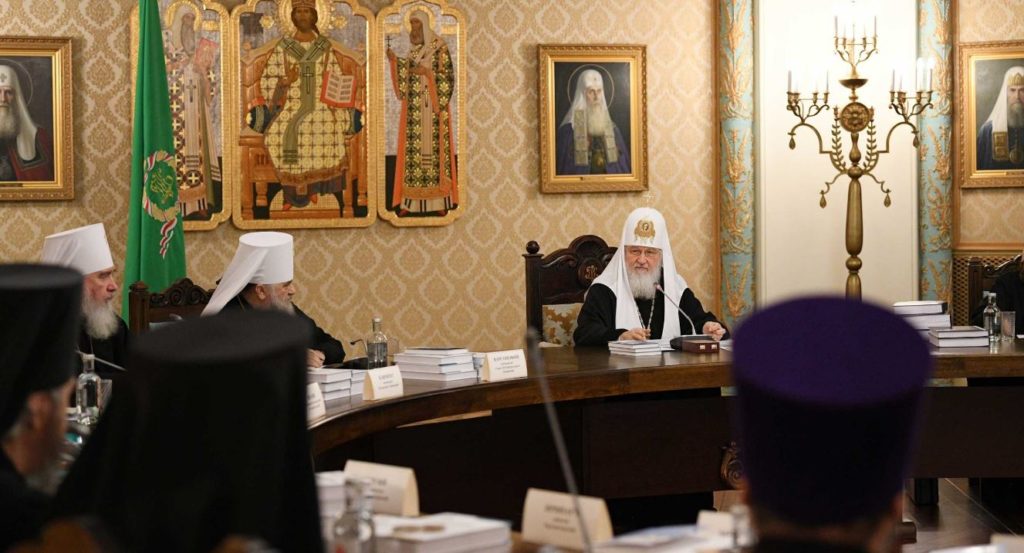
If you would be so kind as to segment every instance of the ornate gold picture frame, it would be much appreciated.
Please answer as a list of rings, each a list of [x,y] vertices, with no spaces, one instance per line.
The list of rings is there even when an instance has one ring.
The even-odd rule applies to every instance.
[[[969,43],[960,45],[957,72],[957,91],[958,105],[956,130],[958,159],[958,181],[961,188],[1024,187],[1024,41],[1003,42]]]
[[[232,43],[228,54],[237,66],[231,68],[232,83],[226,95],[230,116],[226,118],[235,194],[232,217],[235,226],[244,229],[321,228],[367,227],[376,220],[375,166],[371,158],[371,122],[375,90],[371,72],[375,54],[368,49],[375,32],[373,14],[356,0],[249,0],[232,11]]]
[[[647,146],[646,47],[642,45],[538,45],[539,78],[540,186],[543,193],[643,191],[647,189]]]
[[[449,225],[466,210],[466,166],[464,153],[467,142],[464,97],[467,79],[465,16],[442,0],[400,0],[378,12],[378,32],[375,51],[381,52],[374,71],[381,95],[381,116],[376,118],[379,216],[396,227]]]
[[[72,79],[71,63],[72,49],[70,37],[0,37],[0,128],[7,127],[0,139],[0,200],[66,200],[74,198]]]

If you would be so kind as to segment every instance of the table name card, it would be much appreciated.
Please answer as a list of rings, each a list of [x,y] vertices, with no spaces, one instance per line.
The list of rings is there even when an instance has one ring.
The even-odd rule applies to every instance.
[[[579,550],[583,550],[585,545],[573,499],[570,494],[530,488],[526,497],[522,525],[522,534],[525,541],[538,544],[546,544]],[[592,544],[611,539],[613,535],[610,519],[605,501],[601,498],[578,496],[581,514]]]
[[[527,377],[527,371],[525,355],[522,349],[486,353],[480,375],[481,381],[494,382]]]
[[[311,421],[324,416],[326,413],[325,403],[320,386],[316,383],[309,383],[306,390],[307,412],[307,420]]]
[[[359,461],[349,459],[344,468],[345,478],[350,480],[362,479],[368,482],[367,494],[374,501],[373,510],[378,513],[407,517],[419,516],[418,488],[414,471],[410,468]]]
[[[402,396],[404,392],[403,382],[399,368],[396,364],[391,366],[367,370],[364,385],[363,400],[377,400],[398,397]]]

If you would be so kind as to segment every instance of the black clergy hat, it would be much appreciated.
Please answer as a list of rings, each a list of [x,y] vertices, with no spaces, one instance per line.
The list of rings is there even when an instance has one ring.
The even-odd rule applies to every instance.
[[[52,389],[63,384],[74,375],[74,360],[81,314],[82,276],[75,270],[47,265],[14,264],[0,266],[0,378],[0,436],[16,422],[28,395],[36,391]]]
[[[932,367],[928,346],[917,331],[894,313],[871,304],[831,297],[817,297],[788,301],[754,314],[737,329],[734,348],[734,378],[738,394],[737,426],[744,472],[747,479],[750,503],[793,523],[812,527],[848,522],[886,512],[908,474],[925,384]]]
[[[127,365],[133,375],[125,390],[114,390],[110,405],[57,494],[54,510],[58,516],[96,515],[118,541],[131,551],[210,551],[229,534],[260,538],[279,551],[322,551],[318,507],[306,421],[306,352],[310,330],[297,318],[279,312],[254,310],[186,320],[138,337],[130,346]]]

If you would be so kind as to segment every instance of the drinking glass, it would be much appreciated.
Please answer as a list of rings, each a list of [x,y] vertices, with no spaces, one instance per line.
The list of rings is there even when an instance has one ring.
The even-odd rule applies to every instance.
[[[1000,315],[1001,316],[1000,325],[1003,340],[1014,340],[1016,336],[1016,329],[1015,327],[1016,315],[1015,311],[1002,311]]]

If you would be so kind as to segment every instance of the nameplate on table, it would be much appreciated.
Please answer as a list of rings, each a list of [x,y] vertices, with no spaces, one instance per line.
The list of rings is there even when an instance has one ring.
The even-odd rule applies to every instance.
[[[482,382],[494,382],[520,378],[525,378],[527,374],[525,355],[522,349],[491,352],[486,353],[480,376]]]
[[[363,400],[379,400],[403,396],[404,390],[402,378],[398,365],[367,370],[364,385]]]
[[[369,485],[366,493],[374,501],[373,510],[378,513],[407,517],[419,516],[418,488],[414,472],[411,468],[352,460],[348,460],[344,468],[345,478],[350,480],[359,479],[365,480]]]
[[[307,384],[307,420],[311,421],[324,416],[326,413],[325,403],[320,386],[316,382]]]
[[[705,535],[723,535],[732,534],[735,524],[734,518],[731,513],[702,510],[698,514],[697,525],[698,531]]]
[[[605,501],[601,498],[578,496],[582,516],[578,517],[572,496],[566,493],[530,488],[526,497],[522,525],[522,535],[524,540],[533,543],[551,545],[579,550],[584,550],[584,540],[579,521],[582,517],[592,544],[612,539],[613,534],[610,519]]]

